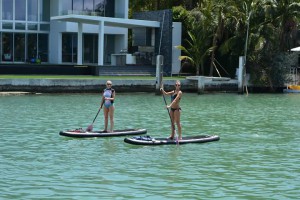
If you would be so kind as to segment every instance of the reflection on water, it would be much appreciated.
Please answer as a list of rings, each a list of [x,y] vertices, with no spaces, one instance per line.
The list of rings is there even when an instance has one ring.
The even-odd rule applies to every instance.
[[[11,96],[0,96],[1,105],[0,124],[1,139],[0,143],[1,199],[41,199],[50,198],[81,199],[85,198],[118,199],[226,199],[296,199],[300,195],[299,131],[300,95],[277,95],[251,94],[247,96],[232,94],[224,94],[198,95],[185,93],[181,101],[182,115],[183,135],[216,134],[221,137],[219,142],[178,146],[136,146],[124,143],[122,137],[105,138],[76,139],[59,136],[58,131],[82,127],[86,128],[92,121],[97,111],[101,98],[94,94],[86,94]],[[146,128],[152,137],[164,137],[169,135],[170,123],[162,97],[144,93],[138,94],[118,94],[116,101],[115,129],[134,128]],[[103,129],[103,113],[100,113],[94,126],[94,130]]]

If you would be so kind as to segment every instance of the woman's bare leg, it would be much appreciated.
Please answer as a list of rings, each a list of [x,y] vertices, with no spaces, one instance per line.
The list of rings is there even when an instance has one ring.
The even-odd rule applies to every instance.
[[[175,132],[174,125],[175,127],[174,120],[174,112],[170,111],[171,121],[171,135],[168,137],[173,138],[174,138]]]
[[[104,108],[104,113],[103,111],[104,115],[104,131],[107,131],[108,121],[108,115],[109,109],[105,107]]]
[[[114,128],[114,106],[111,106],[109,109],[110,123],[110,131],[113,132]]]
[[[178,110],[177,109],[174,113],[175,122],[178,130],[178,135],[179,139],[182,139],[182,129],[180,121],[180,111]]]

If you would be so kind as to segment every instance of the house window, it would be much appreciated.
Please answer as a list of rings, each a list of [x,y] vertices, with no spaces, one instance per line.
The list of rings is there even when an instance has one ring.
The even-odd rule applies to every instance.
[[[27,21],[38,21],[38,0],[27,0],[27,11],[28,15],[27,17]]]
[[[2,33],[2,37],[1,41],[2,45],[2,61],[20,62],[24,62],[29,60],[32,58],[40,58],[42,62],[48,62],[48,34],[22,33]],[[24,45],[26,44],[27,46]]]
[[[41,60],[43,62],[48,62],[48,42],[49,44],[48,34],[38,34],[38,56]]]
[[[2,0],[2,19],[5,20],[13,20],[13,1],[11,0]]]
[[[83,5],[84,11],[92,12],[94,10],[93,6],[94,8],[93,3],[94,0],[84,0],[84,7]]]
[[[28,34],[27,37],[27,57],[29,61],[32,59],[36,59],[37,57],[37,34]]]
[[[15,33],[14,38],[14,61],[19,62],[24,62],[25,60],[25,34],[23,33]]]
[[[40,7],[40,21],[47,22],[51,21],[50,20],[50,0],[42,0],[39,5]]]
[[[25,30],[26,28],[26,24],[24,23],[15,23],[15,29],[18,30]]]
[[[62,38],[62,62],[75,63],[77,62],[77,34],[69,33],[63,33]]]
[[[94,34],[84,34],[83,39],[83,57],[84,63],[97,63],[98,61],[98,35]]]
[[[22,0],[15,0],[15,20],[19,20],[24,21],[26,20],[26,1]]]
[[[13,23],[7,22],[2,22],[2,29],[13,29]]]
[[[83,11],[84,10],[83,7],[83,0],[73,0],[73,10],[79,11]]]
[[[12,61],[13,59],[13,33],[2,33],[2,61]]]

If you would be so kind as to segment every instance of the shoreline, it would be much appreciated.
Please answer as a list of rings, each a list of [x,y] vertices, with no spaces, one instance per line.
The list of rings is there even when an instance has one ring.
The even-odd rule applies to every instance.
[[[107,80],[112,80],[114,88],[119,92],[140,92],[161,93],[156,90],[156,81],[155,77],[148,79],[141,79],[135,78],[130,79],[126,78],[122,79],[114,79],[114,77],[107,78],[95,79],[89,79],[45,78],[0,78],[0,96],[9,95],[36,94],[45,93],[99,93],[105,86]],[[215,77],[206,77],[204,84],[204,93],[238,93],[238,83],[236,79],[215,79]],[[178,78],[182,84],[181,90],[184,92],[198,93],[198,81],[187,77],[186,79]],[[249,85],[247,90],[251,93],[283,93],[284,87],[279,87],[272,91],[266,87],[253,87]],[[176,79],[164,79],[163,82],[165,89],[170,90],[174,89],[174,83]]]

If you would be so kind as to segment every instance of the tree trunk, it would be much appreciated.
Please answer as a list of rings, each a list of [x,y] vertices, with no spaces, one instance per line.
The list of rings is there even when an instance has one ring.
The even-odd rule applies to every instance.
[[[199,76],[200,74],[200,65],[198,64],[196,64],[196,75]]]
[[[203,62],[200,63],[201,69],[201,75],[204,75],[204,66]]]
[[[214,65],[215,54],[215,50],[214,48],[211,54],[210,67],[210,69],[209,76],[213,76],[214,67],[213,63]],[[214,36],[213,42],[213,46],[217,45],[216,44],[216,37]]]
[[[224,21],[222,17],[222,15],[220,12],[218,18],[218,23],[216,31],[213,38],[213,50],[211,54],[210,69],[209,76],[213,76],[214,68],[215,52],[217,48],[217,43],[218,39],[222,38],[223,33]]]

